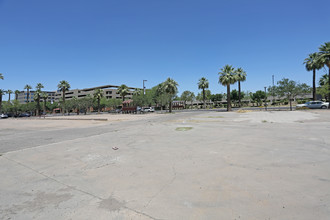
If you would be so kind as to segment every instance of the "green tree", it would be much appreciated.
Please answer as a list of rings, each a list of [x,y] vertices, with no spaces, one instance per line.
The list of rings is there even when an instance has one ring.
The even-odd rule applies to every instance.
[[[204,109],[206,108],[206,104],[205,100],[206,102],[205,89],[207,89],[209,87],[209,83],[208,81],[205,77],[201,77],[203,78],[199,79],[198,85],[198,89],[202,89],[203,101],[203,107]]]
[[[93,99],[92,97],[88,95],[88,96],[85,97],[81,99],[78,99],[78,101],[79,109],[83,110],[85,115],[87,115],[85,114],[89,111],[93,104]]]
[[[210,100],[216,104],[216,105],[220,105],[218,104],[222,101],[223,97],[223,94],[211,94],[210,99]]]
[[[325,44],[320,46],[319,49],[319,61],[322,66],[327,66],[328,68],[328,78],[330,78],[330,42],[326,42]],[[330,99],[330,80],[328,80],[328,90],[329,88],[328,95],[328,102]]]
[[[258,104],[256,105],[258,106],[262,104],[262,100],[265,100],[266,98],[266,93],[264,92],[265,91],[260,90],[256,91],[257,92],[251,94],[251,99]]]
[[[177,92],[178,88],[176,87],[178,87],[178,83],[172,79],[170,78],[169,78],[164,82],[163,83],[163,91],[167,94],[169,95],[169,111],[171,114],[172,110],[172,100],[175,96]]]
[[[219,83],[223,85],[223,86],[227,86],[227,111],[231,111],[231,107],[230,90],[230,85],[235,83],[237,80],[237,76],[236,76],[234,68],[230,65],[225,65],[221,70],[221,72],[219,72]]]
[[[100,104],[101,98],[102,98],[104,93],[102,89],[96,89],[94,92],[93,97],[94,95],[94,97],[97,101],[98,114],[100,114]]]
[[[129,93],[129,89],[128,86],[127,86],[124,84],[123,84],[120,86],[119,87],[117,91],[118,95],[119,93],[122,98],[122,102],[123,101],[125,100],[125,96]]]
[[[186,102],[188,101],[192,102],[195,97],[194,93],[190,91],[186,90],[187,91],[184,91],[181,95],[180,99],[184,101],[184,107],[186,110]]]
[[[313,100],[316,100],[316,70],[318,70],[322,68],[322,66],[319,58],[319,54],[317,53],[311,53],[313,54],[309,54],[309,57],[305,59],[304,63],[307,71],[313,71]]]
[[[65,92],[69,90],[70,89],[70,85],[67,81],[63,80],[62,81],[61,80],[57,86],[58,88],[62,93],[62,101],[61,110],[63,115],[64,115],[65,101]]]
[[[277,82],[277,88],[276,86],[277,94],[281,97],[286,97],[289,101],[290,105],[290,109],[292,112],[292,100],[298,95],[307,93],[311,91],[310,87],[306,84],[305,83],[301,84],[298,83],[292,80],[286,79],[288,78],[283,78],[283,79]]]
[[[30,88],[31,89],[33,88],[31,86],[27,84],[28,85],[24,85],[26,86],[23,88],[27,90],[27,94],[26,99],[27,99],[26,103],[30,103],[29,102]]]
[[[241,89],[241,85],[240,83],[245,81],[246,79],[246,73],[242,68],[238,68],[236,71],[236,75],[238,83],[238,95],[239,107],[241,107],[241,99],[245,97],[242,97]]]
[[[0,79],[3,80],[4,80],[4,78],[2,73],[0,73]]]
[[[243,99],[245,97],[245,93],[243,92],[240,93],[240,92],[235,89],[231,91],[231,100],[235,102],[238,102],[239,106],[241,106],[240,99]]]

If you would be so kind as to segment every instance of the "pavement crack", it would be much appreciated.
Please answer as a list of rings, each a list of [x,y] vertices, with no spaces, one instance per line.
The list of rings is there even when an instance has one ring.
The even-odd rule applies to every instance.
[[[162,187],[159,191],[154,194],[144,207],[146,209],[155,198],[168,187],[175,181],[177,174],[175,167],[175,165],[172,165],[173,176],[169,182]]]

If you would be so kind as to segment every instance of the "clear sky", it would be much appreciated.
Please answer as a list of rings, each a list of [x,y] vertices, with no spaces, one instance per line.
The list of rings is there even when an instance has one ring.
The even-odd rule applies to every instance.
[[[134,87],[142,87],[142,82],[145,78],[147,89],[171,77],[179,83],[179,94],[185,90],[193,91],[197,95],[198,90],[197,83],[202,76],[209,80],[211,93],[226,93],[226,88],[218,83],[220,68],[227,64],[243,68],[247,73],[247,81],[242,84],[242,89],[252,91],[261,90],[272,83],[272,75],[275,75],[275,82],[285,77],[312,85],[312,73],[306,71],[303,62],[309,53],[316,52],[321,44],[330,41],[330,0],[160,0],[28,0],[0,0],[0,72],[4,74],[5,80],[0,80],[0,89],[22,90],[27,83],[34,87],[40,82],[45,86],[45,90],[56,90],[59,81],[66,80],[71,84],[71,88],[84,88],[110,84],[118,85],[123,84]],[[317,75],[318,79],[326,71],[320,70]],[[236,84],[231,88],[237,88]]]

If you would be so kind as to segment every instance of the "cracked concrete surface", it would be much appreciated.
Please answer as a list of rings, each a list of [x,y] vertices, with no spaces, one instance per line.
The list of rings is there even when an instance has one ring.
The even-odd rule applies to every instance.
[[[269,112],[229,113],[221,112],[189,112],[172,114],[135,116],[133,121],[121,117],[121,121],[113,121],[93,123],[86,121],[61,127],[61,121],[26,120],[15,130],[20,121],[0,120],[0,219],[245,219],[327,219],[330,215],[330,174],[328,170],[330,163],[330,139],[328,134],[330,126],[330,113],[324,111]],[[177,131],[176,127],[194,127],[187,131]],[[46,144],[44,137],[52,141]]]

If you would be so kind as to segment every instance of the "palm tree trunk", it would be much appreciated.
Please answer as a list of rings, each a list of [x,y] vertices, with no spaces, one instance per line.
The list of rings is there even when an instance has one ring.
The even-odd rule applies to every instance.
[[[98,114],[100,114],[100,99],[98,99]]]
[[[171,114],[172,110],[172,100],[170,98],[169,107],[169,111]]]
[[[241,107],[241,90],[240,81],[238,81],[238,87],[239,95],[238,93],[239,97],[239,107]]]
[[[63,88],[62,93],[62,115],[64,115],[64,113],[65,107],[64,109],[65,101],[65,91]]]
[[[314,68],[313,70],[313,101],[317,100],[316,99],[316,86],[315,82],[316,72],[315,74],[316,70]]]
[[[45,116],[46,112],[46,100],[44,98],[43,109],[43,113]]]
[[[37,112],[36,116],[39,116],[40,114],[40,101],[38,97],[37,102]]]
[[[231,107],[230,92],[230,84],[227,84],[227,111],[231,111]]]
[[[10,103],[11,97],[11,93],[9,93],[8,103],[9,101]]]
[[[204,109],[206,109],[205,96],[205,89],[203,87],[203,105]]]
[[[29,90],[27,88],[27,104],[29,101]]]

